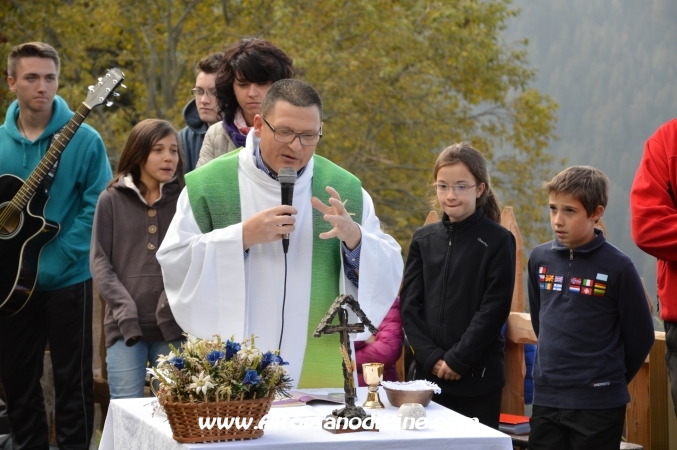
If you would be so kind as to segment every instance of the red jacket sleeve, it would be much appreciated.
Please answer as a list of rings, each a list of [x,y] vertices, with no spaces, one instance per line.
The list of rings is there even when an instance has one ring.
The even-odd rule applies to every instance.
[[[666,261],[677,261],[677,207],[675,201],[675,197],[677,190],[677,119],[673,119],[659,128],[653,136],[646,142],[643,156],[636,174],[630,194],[630,199],[632,218],[632,236],[637,246],[645,252],[659,259]]]

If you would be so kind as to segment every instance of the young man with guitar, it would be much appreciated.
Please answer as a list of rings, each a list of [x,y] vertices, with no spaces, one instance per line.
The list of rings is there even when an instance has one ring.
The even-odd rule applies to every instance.
[[[8,58],[8,84],[18,98],[9,107],[4,125],[0,127],[0,243],[3,272],[0,277],[13,281],[14,288],[0,290],[0,376],[6,392],[14,449],[48,448],[48,432],[40,382],[45,347],[48,342],[54,373],[56,396],[56,437],[59,448],[87,449],[91,440],[93,423],[92,334],[92,286],[89,268],[89,255],[93,215],[98,197],[112,176],[104,145],[98,133],[87,125],[79,126],[88,111],[81,106],[76,117],[65,101],[57,95],[60,63],[56,50],[45,43],[33,42],[14,46]],[[5,198],[12,184],[24,185],[14,197]],[[61,145],[59,151],[53,161],[48,161],[51,151]],[[28,223],[37,219],[40,226],[30,231]],[[15,261],[20,268],[10,267],[8,260]],[[105,103],[105,95],[96,97]],[[40,181],[31,187],[31,179]]]

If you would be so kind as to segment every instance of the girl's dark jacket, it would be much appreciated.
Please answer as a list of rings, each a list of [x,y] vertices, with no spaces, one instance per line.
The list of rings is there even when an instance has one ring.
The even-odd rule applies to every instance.
[[[93,224],[90,263],[92,277],[106,303],[104,325],[106,347],[110,347],[119,339],[123,339],[128,346],[136,344],[132,337],[141,336],[146,341],[169,342],[182,339],[182,330],[175,321],[165,294],[161,268],[156,258],[156,253],[165,235],[175,213],[176,205],[181,189],[177,178],[161,186],[161,197],[150,207],[132,180],[131,175],[127,174],[119,179],[99,197]]]
[[[414,352],[417,365],[417,378],[427,379],[438,384],[444,392],[461,396],[477,396],[487,394],[501,388],[505,384],[504,365],[504,341],[501,329],[510,312],[515,276],[516,242],[510,231],[487,217],[479,207],[475,213],[463,221],[451,223],[445,213],[442,221],[422,227],[414,233],[408,255],[401,293],[401,311],[403,327]],[[462,378],[458,381],[444,380],[432,375],[433,366],[441,359]]]

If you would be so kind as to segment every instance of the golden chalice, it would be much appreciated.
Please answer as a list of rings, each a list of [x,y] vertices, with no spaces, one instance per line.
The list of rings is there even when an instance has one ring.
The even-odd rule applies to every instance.
[[[368,396],[362,407],[372,409],[383,409],[384,405],[380,400],[378,391],[379,385],[383,378],[384,364],[380,363],[366,363],[362,365],[363,369],[363,375],[365,382],[368,386]]]

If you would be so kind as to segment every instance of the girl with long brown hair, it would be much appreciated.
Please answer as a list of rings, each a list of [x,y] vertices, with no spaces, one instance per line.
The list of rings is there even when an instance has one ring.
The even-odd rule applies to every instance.
[[[108,380],[111,398],[127,398],[142,397],[147,363],[156,366],[158,355],[169,353],[168,342],[178,346],[182,339],[182,331],[175,321],[166,299],[160,265],[155,256],[175,212],[177,199],[184,185],[183,172],[184,161],[178,134],[168,121],[147,118],[132,129],[121,155],[116,176],[99,198],[94,219],[90,260],[91,272],[100,294],[106,303],[104,329],[107,352]]]

